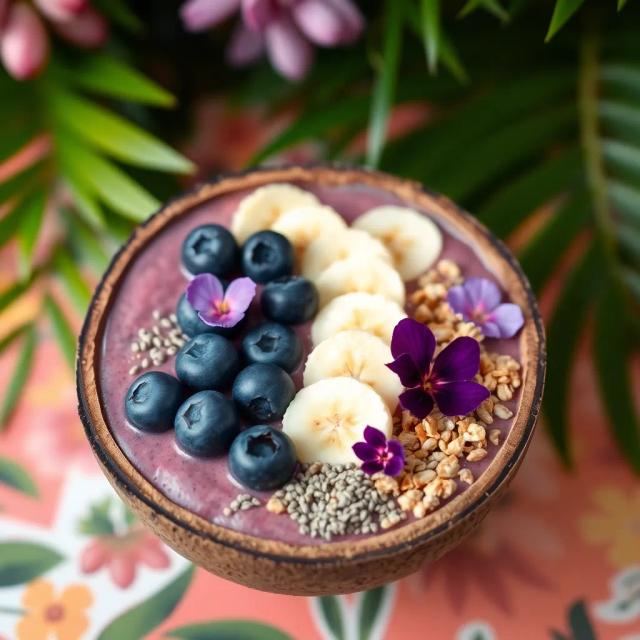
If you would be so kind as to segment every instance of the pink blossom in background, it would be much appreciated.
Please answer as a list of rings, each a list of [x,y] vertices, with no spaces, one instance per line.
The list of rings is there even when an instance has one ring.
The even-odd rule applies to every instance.
[[[35,0],[34,6],[23,1],[0,0],[0,59],[6,70],[17,80],[26,80],[34,77],[45,67],[49,55],[50,43],[43,18],[47,19],[58,34],[72,44],[85,48],[101,47],[106,42],[108,35],[108,24],[104,17],[92,7],[87,0]]]
[[[351,44],[359,38],[364,28],[364,18],[355,4],[348,0],[189,0],[182,6],[181,17],[185,28],[191,31],[201,31],[217,25],[240,10],[242,18],[232,37],[227,53],[230,63],[236,66],[243,66],[255,61],[266,52],[274,68],[283,76],[292,80],[298,80],[305,76],[313,61],[313,45],[332,47]]]

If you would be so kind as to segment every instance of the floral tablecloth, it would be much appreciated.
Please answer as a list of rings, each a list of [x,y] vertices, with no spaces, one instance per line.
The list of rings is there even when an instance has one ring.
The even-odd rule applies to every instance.
[[[513,639],[640,640],[640,487],[614,450],[595,400],[594,383],[585,353],[573,381],[575,402],[571,410],[577,456],[576,469],[570,473],[561,468],[541,427],[509,494],[472,538],[435,564],[398,583],[354,596],[318,598],[287,597],[258,592],[229,583],[194,567],[149,535],[116,498],[94,461],[77,416],[74,381],[50,338],[44,335],[25,396],[8,429],[0,437],[0,636],[3,640],[92,639],[136,640],[143,638],[233,639],[238,640],[323,639],[358,640],[419,638],[468,640]],[[15,353],[9,352],[0,361],[0,388],[5,388]]]

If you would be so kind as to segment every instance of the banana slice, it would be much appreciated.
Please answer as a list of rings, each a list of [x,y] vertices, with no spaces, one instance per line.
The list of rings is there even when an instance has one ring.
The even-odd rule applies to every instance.
[[[341,464],[359,461],[351,448],[356,442],[363,441],[363,432],[367,425],[374,426],[390,438],[392,431],[392,421],[390,413],[382,398],[369,386],[349,377],[338,377],[319,381],[299,391],[287,409],[283,418],[283,430],[294,442],[298,459],[303,463],[318,462]]]
[[[317,238],[307,247],[302,264],[302,275],[309,279],[314,280],[328,267],[335,262],[354,256],[361,256],[366,255],[378,258],[390,264],[392,263],[392,255],[381,242],[364,231],[353,229],[346,229],[343,233],[321,236]]]
[[[309,386],[323,379],[338,377],[351,377],[372,387],[383,399],[391,413],[396,409],[399,394],[404,390],[397,375],[384,365],[393,359],[388,345],[378,337],[361,330],[349,330],[338,333],[318,344],[309,355],[306,362],[303,377],[304,386]]]
[[[405,289],[403,281],[397,271],[389,264],[381,260],[367,256],[353,256],[353,257],[337,261],[320,274],[315,283],[319,293],[320,307],[324,306],[331,300],[341,295],[356,292],[363,292],[373,294],[380,294],[401,306],[405,304]]]
[[[301,261],[307,246],[318,237],[325,236],[331,237],[340,233],[346,229],[346,224],[343,218],[333,209],[327,206],[319,205],[315,206],[304,206],[289,210],[281,215],[272,226],[272,230],[276,231],[286,236],[291,242],[294,247],[297,257]]]
[[[400,306],[381,295],[377,295],[359,292],[342,295],[333,299],[319,312],[311,326],[311,335],[314,346],[342,331],[353,329],[362,330],[381,338],[385,343],[390,344],[394,326],[407,315]]]
[[[353,223],[353,227],[367,232],[382,241],[392,255],[394,264],[405,281],[413,280],[426,271],[437,259],[442,249],[442,235],[436,224],[423,215],[411,209],[395,206],[382,206],[373,209],[364,214]]]
[[[239,243],[243,243],[249,236],[258,231],[265,229],[269,229],[284,212],[300,207],[313,206],[319,206],[319,201],[314,195],[290,184],[272,184],[258,188],[240,202],[231,222],[231,230]]]

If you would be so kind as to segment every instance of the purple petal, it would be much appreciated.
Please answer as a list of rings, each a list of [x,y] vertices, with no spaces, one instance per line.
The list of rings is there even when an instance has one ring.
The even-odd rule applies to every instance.
[[[244,314],[254,298],[256,291],[256,284],[248,277],[234,279],[229,285],[224,295],[224,300],[228,305],[231,312],[238,312]]]
[[[241,0],[189,0],[182,5],[180,11],[181,19],[186,29],[190,31],[200,31],[214,26],[223,21],[239,9]]]
[[[454,381],[443,384],[440,384],[434,388],[434,396],[439,409],[445,416],[463,416],[469,413],[475,409],[485,400],[491,395],[487,388],[480,384],[472,381]]]
[[[352,447],[353,451],[360,460],[365,461],[373,461],[378,460],[379,452],[376,448],[365,442],[356,442]]]
[[[379,429],[370,426],[366,426],[364,433],[364,438],[367,443],[373,447],[380,449],[383,449],[386,445],[387,441],[385,435]]]
[[[430,378],[434,384],[460,380],[468,380],[474,377],[477,372],[479,367],[480,354],[479,343],[474,339],[466,336],[457,338],[450,343],[436,358],[433,365]]]
[[[388,461],[384,467],[384,471],[386,475],[391,476],[395,476],[399,475],[402,471],[404,467],[404,459],[400,457],[396,457],[394,456]]]
[[[224,292],[222,284],[216,276],[208,273],[203,273],[194,277],[187,287],[186,294],[187,300],[196,311],[204,312],[208,313],[211,309],[214,302],[223,300]]]
[[[305,76],[313,60],[313,49],[307,40],[306,41],[302,35],[290,19],[285,16],[270,23],[265,31],[267,49],[272,64],[279,73],[290,80],[299,80]]]
[[[404,448],[401,442],[395,439],[390,439],[387,443],[388,451],[394,456],[401,456],[404,460]]]
[[[292,7],[292,14],[299,28],[311,41],[319,45],[329,47],[343,43],[347,26],[341,13],[324,0],[303,0]]]
[[[406,318],[399,321],[395,327],[393,332],[391,344],[391,351],[394,358],[398,358],[402,354],[408,354],[413,361],[418,371],[422,374],[427,372],[435,350],[436,342],[434,335],[427,326],[410,318]]]
[[[228,61],[232,66],[243,67],[257,60],[264,53],[264,41],[262,36],[251,31],[245,26],[243,22],[239,22],[231,37],[226,53]]]
[[[458,285],[450,288],[447,294],[447,301],[454,312],[461,314],[467,322],[470,318],[469,313],[472,309],[472,307],[468,300],[467,293],[463,285]]]
[[[364,30],[365,24],[365,20],[362,14],[356,5],[350,0],[326,0],[327,4],[331,5],[336,11],[340,12],[344,21],[345,27],[343,35],[343,43],[348,44],[358,39]]]
[[[255,32],[259,32],[264,31],[268,24],[276,18],[277,14],[277,9],[272,0],[242,0],[242,11],[243,21],[249,29]]]
[[[433,398],[420,388],[410,389],[400,394],[399,401],[402,407],[407,410],[416,418],[420,420],[424,419],[432,411],[434,404]]]
[[[472,277],[467,279],[463,284],[466,294],[468,302],[473,310],[481,305],[484,310],[488,312],[492,310],[499,305],[502,297],[501,292],[497,285],[493,282],[485,278]]]
[[[491,314],[487,324],[491,324],[497,327],[498,335],[492,335],[485,331],[485,335],[489,337],[494,337],[509,338],[515,335],[523,325],[524,319],[521,308],[517,305],[512,303],[500,304]]]
[[[383,466],[381,462],[375,461],[366,461],[361,466],[362,471],[369,475],[372,475],[383,470]]]
[[[422,372],[417,370],[416,366],[409,354],[402,354],[392,362],[384,365],[398,375],[403,386],[411,388],[418,386],[421,382],[422,376]]]

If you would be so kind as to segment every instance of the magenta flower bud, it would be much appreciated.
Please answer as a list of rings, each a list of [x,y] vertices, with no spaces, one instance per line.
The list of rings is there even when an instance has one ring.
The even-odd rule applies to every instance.
[[[186,29],[190,31],[201,31],[216,25],[223,21],[240,9],[241,0],[188,0],[181,8],[180,13],[182,21]]]
[[[286,78],[293,80],[300,80],[305,76],[313,61],[313,48],[300,32],[290,18],[284,16],[279,19],[271,22],[266,28],[265,35],[268,54],[272,64],[277,71]]]
[[[255,32],[260,32],[264,31],[268,24],[278,17],[278,8],[277,3],[273,0],[242,0],[242,14],[243,20],[249,29]]]
[[[89,6],[87,9],[67,22],[54,24],[54,27],[60,36],[76,46],[84,48],[97,48],[105,44],[108,38],[108,24],[104,16]]]
[[[362,30],[364,22],[356,7],[346,0],[304,0],[293,6],[292,11],[295,21],[304,34],[313,42],[321,46],[329,47],[352,42],[358,38]]]
[[[88,4],[87,0],[34,0],[37,6],[45,16],[55,22],[64,22],[70,20],[75,16],[84,11]]]
[[[46,62],[49,51],[49,43],[47,34],[40,18],[30,5],[22,3],[17,3],[10,7],[5,27],[0,37],[0,57],[6,69],[14,78],[21,80],[33,77],[41,70]]]

